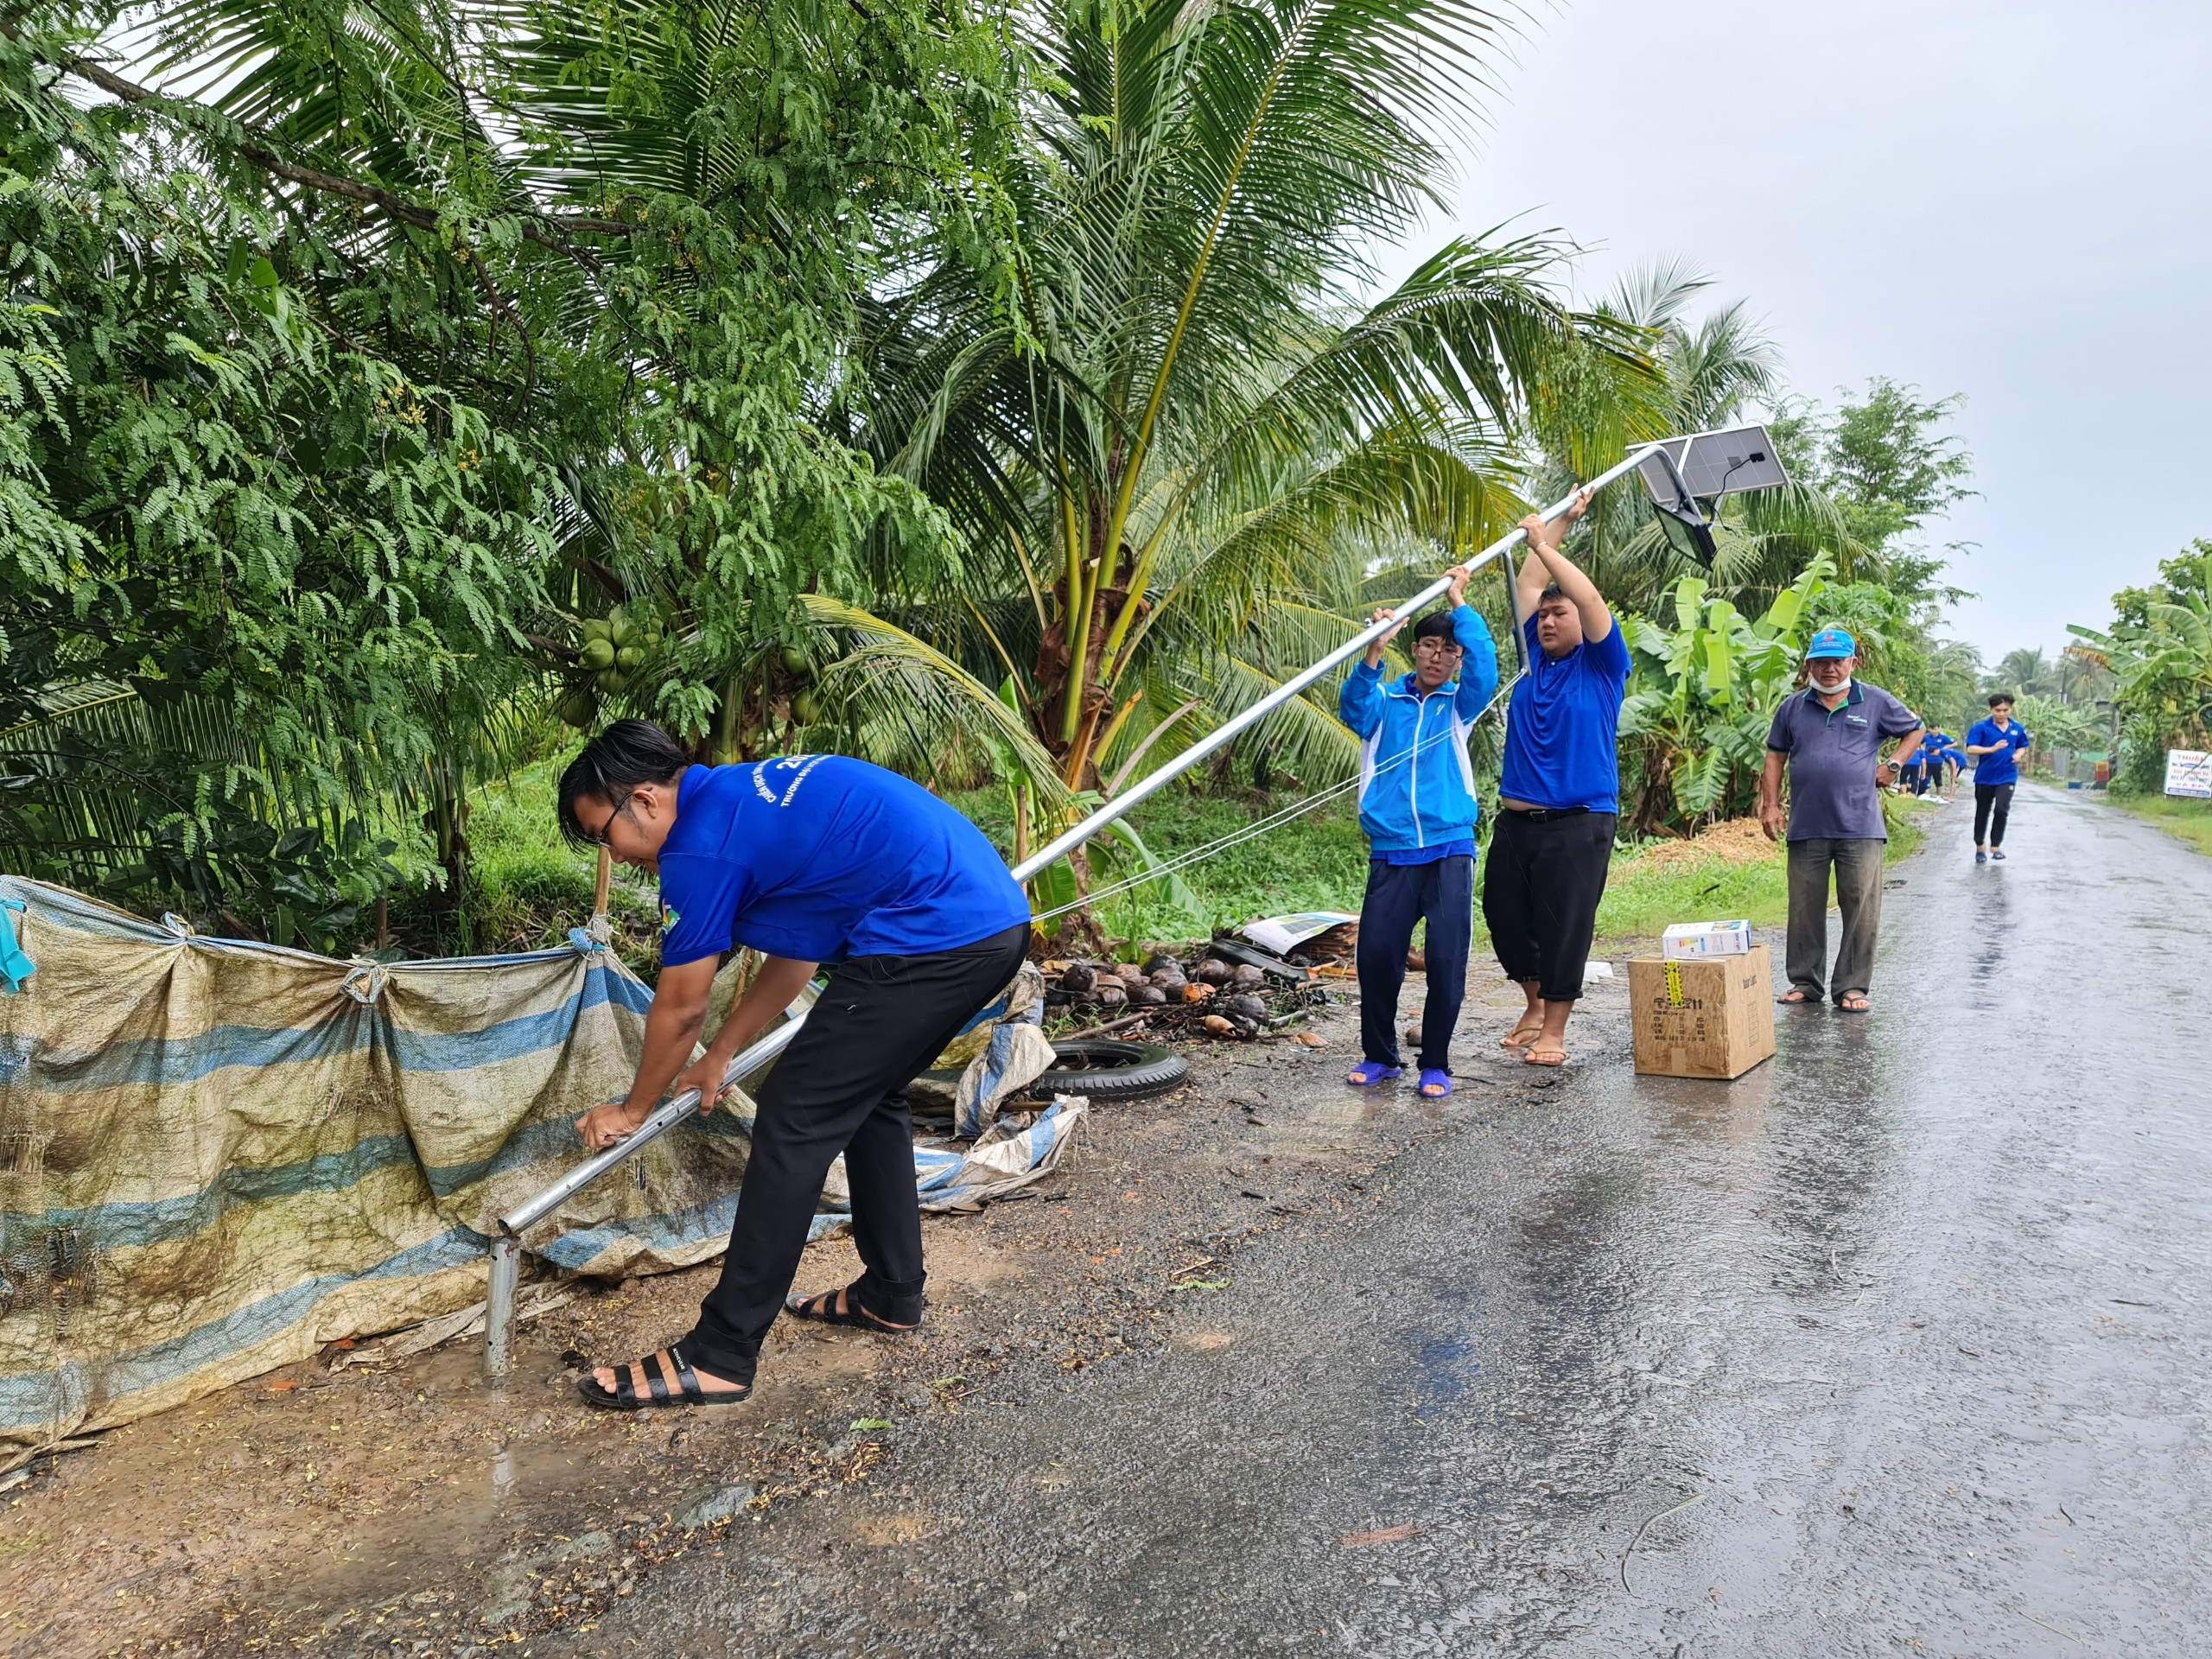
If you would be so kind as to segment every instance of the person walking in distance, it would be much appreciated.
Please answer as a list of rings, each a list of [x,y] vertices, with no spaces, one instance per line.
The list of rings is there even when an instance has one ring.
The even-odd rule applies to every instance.
[[[1770,725],[1760,791],[1761,825],[1770,840],[1782,838],[1786,824],[1782,797],[1786,768],[1789,784],[1786,967],[1791,988],[1777,1000],[1792,1005],[1818,1001],[1827,976],[1839,1009],[1866,1012],[1878,929],[1886,835],[1880,794],[1918,751],[1925,733],[1919,719],[1891,693],[1855,680],[1856,643],[1847,632],[1832,628],[1815,632],[1808,648],[1808,687],[1784,698]],[[1827,974],[1827,921],[1831,873],[1843,929],[1832,976]],[[1892,762],[1879,760],[1881,746],[1897,737],[1904,740]]]
[[[1497,655],[1487,622],[1464,601],[1468,570],[1452,569],[1448,610],[1423,617],[1413,628],[1413,672],[1385,684],[1382,652],[1398,627],[1372,642],[1340,690],[1339,717],[1362,741],[1360,821],[1372,849],[1357,945],[1363,1058],[1346,1079],[1357,1087],[1374,1086],[1401,1075],[1396,1012],[1414,925],[1426,920],[1426,998],[1419,1058],[1421,1095],[1437,1100],[1452,1093],[1449,1048],[1464,996],[1471,933],[1472,876],[1478,810],[1466,739],[1498,686]]]
[[[2011,804],[2018,779],[2018,756],[2032,745],[2030,734],[2011,719],[2015,703],[2011,693],[1999,692],[1988,697],[1989,717],[1975,724],[1968,732],[1963,753],[1976,759],[1975,782],[1974,862],[2005,860],[2003,846]]]
[[[632,1364],[598,1368],[577,1384],[591,1405],[623,1410],[735,1403],[749,1395],[761,1342],[778,1315],[896,1334],[919,1325],[925,1279],[906,1086],[1020,967],[1030,936],[1029,904],[987,838],[956,810],[909,780],[855,758],[799,755],[711,768],[695,765],[658,726],[627,719],[594,737],[561,776],[556,802],[562,830],[573,842],[607,848],[618,861],[658,873],[665,930],[660,976],[627,1097],[596,1107],[575,1121],[585,1146],[602,1150],[633,1131],[671,1088],[697,1087],[703,1111],[716,1103],[729,1063],[795,999],[823,963],[833,969],[810,1015],[761,1090],[728,1251],[692,1332]],[[786,1300],[830,1167],[844,1154],[861,1277],[845,1288]],[[700,1059],[691,1060],[721,954],[741,944],[763,953],[765,963]]]
[[[1897,791],[1906,796],[1917,797],[1923,788],[1925,753],[1916,752],[1910,760],[1899,763]]]
[[[1954,741],[1940,728],[1931,728],[1923,741],[1921,757],[1927,768],[1929,791],[1939,802],[1948,804],[1949,798],[1946,793],[1947,773],[1956,772],[1957,757]]]
[[[1613,846],[1618,809],[1618,727],[1631,660],[1610,608],[1586,574],[1560,550],[1560,543],[1589,504],[1586,488],[1554,525],[1533,514],[1523,520],[1529,551],[1516,582],[1516,610],[1522,623],[1526,670],[1512,689],[1499,791],[1499,815],[1484,872],[1484,912],[1500,966],[1524,990],[1525,1010],[1501,1041],[1533,1065],[1558,1066],[1566,1062],[1565,1033],[1583,978]]]

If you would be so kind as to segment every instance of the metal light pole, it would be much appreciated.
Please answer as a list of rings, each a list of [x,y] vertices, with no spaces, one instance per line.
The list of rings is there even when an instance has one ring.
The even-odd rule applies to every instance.
[[[1014,868],[1014,879],[1025,882],[1098,834],[1199,761],[1224,747],[1448,589],[1451,577],[1440,578],[1306,670],[1168,760]],[[512,1309],[520,1263],[519,1236],[578,1191],[638,1153],[700,1109],[701,1091],[690,1088],[664,1103],[624,1140],[578,1165],[544,1191],[499,1219],[500,1234],[493,1244],[486,1312],[486,1374],[502,1377],[508,1369]],[[794,1003],[785,1024],[760,1038],[731,1061],[724,1084],[735,1084],[780,1054],[791,1042],[806,1018],[804,1008]],[[1506,555],[1526,540],[1526,531],[1517,526],[1465,563],[1471,573]],[[1624,459],[1581,487],[1594,492],[1631,471],[1657,444],[1636,447]],[[1541,518],[1548,524],[1564,515],[1575,498],[1571,493],[1544,510]]]

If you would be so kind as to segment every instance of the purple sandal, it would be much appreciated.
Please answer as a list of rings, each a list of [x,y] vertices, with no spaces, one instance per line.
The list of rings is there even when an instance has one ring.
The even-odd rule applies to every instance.
[[[1428,1067],[1421,1072],[1420,1091],[1424,1098],[1441,1100],[1451,1096],[1453,1091],[1452,1078],[1448,1073],[1441,1070]]]
[[[1383,1082],[1397,1078],[1402,1074],[1402,1067],[1371,1061],[1363,1061],[1347,1076],[1346,1081],[1353,1086],[1363,1088],[1374,1087]]]

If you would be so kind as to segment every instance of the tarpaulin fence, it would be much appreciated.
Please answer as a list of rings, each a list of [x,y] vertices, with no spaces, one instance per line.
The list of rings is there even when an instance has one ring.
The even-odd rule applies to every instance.
[[[627,1088],[652,994],[604,945],[580,930],[565,950],[385,965],[194,934],[181,923],[152,924],[61,887],[0,875],[0,899],[36,973],[0,1001],[0,1469],[73,1433],[111,1427],[310,1355],[328,1341],[395,1329],[477,1300],[497,1217],[545,1187],[585,1154],[572,1119]],[[524,1241],[554,1268],[604,1274],[662,1270],[707,1260],[726,1243],[749,1145],[751,1103],[743,1095],[647,1147],[616,1174],[575,1194]],[[998,1121],[996,1107],[1033,1081],[1051,1052],[1030,1024],[1034,989],[1021,978],[972,1033],[963,1128],[982,1135],[971,1147],[917,1147],[917,1181],[928,1207],[951,1207],[1028,1180],[1057,1163],[1084,1115],[1080,1101]],[[840,1167],[814,1224],[818,1237],[846,1224]]]

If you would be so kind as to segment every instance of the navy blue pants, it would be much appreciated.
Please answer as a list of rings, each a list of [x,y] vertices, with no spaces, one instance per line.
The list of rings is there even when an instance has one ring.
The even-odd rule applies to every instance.
[[[1425,918],[1427,924],[1425,946],[1427,990],[1419,1066],[1450,1072],[1449,1047],[1464,999],[1471,933],[1473,858],[1462,854],[1421,865],[1395,866],[1373,859],[1363,898],[1356,955],[1364,1060],[1391,1066],[1402,1065],[1398,1039],[1398,1003],[1414,926]]]

